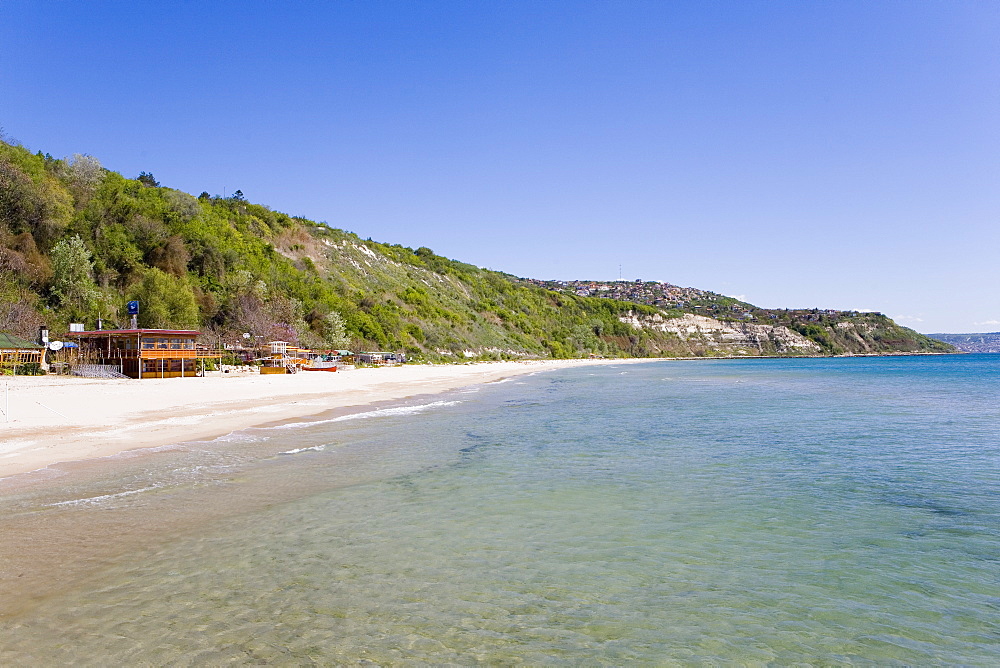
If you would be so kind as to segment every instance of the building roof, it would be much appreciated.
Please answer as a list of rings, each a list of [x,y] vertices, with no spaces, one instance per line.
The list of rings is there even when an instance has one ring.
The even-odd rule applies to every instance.
[[[42,349],[45,347],[20,338],[8,333],[0,333],[0,348],[5,349]]]
[[[201,332],[194,330],[179,330],[157,329],[116,329],[112,330],[98,330],[71,332],[66,333],[66,336],[96,336],[119,335],[151,335],[168,336],[172,335],[177,336],[197,336]]]

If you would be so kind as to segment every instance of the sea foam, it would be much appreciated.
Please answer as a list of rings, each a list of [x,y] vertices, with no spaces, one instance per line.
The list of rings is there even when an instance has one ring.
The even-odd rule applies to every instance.
[[[159,489],[161,485],[154,485],[154,486],[111,494],[101,495],[93,497],[89,497],[47,504],[48,507],[56,507],[80,505],[96,505],[114,499],[121,498]]]
[[[277,426],[271,429],[294,429],[346,421],[383,417],[402,416],[417,414],[436,408],[451,406],[463,403],[459,401],[437,401],[431,403],[412,406],[404,406],[361,412],[323,420],[295,422]]]
[[[294,449],[278,453],[280,455],[291,455],[298,454],[303,452],[312,451],[322,451],[326,449],[326,444],[316,446],[301,448]]]

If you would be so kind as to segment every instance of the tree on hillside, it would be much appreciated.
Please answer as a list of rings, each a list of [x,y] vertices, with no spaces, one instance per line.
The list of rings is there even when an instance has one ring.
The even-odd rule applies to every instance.
[[[53,276],[51,293],[61,307],[68,310],[72,317],[80,317],[87,312],[98,291],[93,276],[93,267],[90,253],[83,241],[77,234],[56,243],[51,252]]]
[[[31,177],[24,167],[0,156],[0,228],[5,227],[15,235],[28,230],[41,248],[47,249],[51,243],[60,237],[72,214],[72,205],[69,194],[59,187],[55,179],[43,177],[36,180]],[[29,161],[37,158],[14,155]]]
[[[39,251],[32,235],[27,231],[6,240],[6,248],[0,247],[0,283],[24,283],[33,288],[41,290],[50,285],[52,277],[51,263],[48,257]]]
[[[174,276],[159,269],[151,268],[144,272],[142,280],[131,292],[132,298],[140,302],[139,326],[149,328],[169,328],[192,329],[197,328],[199,311],[192,289],[186,278]]]
[[[158,181],[156,181],[152,173],[148,173],[144,171],[139,174],[137,178],[139,182],[148,187],[157,187],[160,185]]]
[[[74,154],[72,158],[67,160],[65,174],[70,182],[77,190],[92,193],[104,177],[105,171],[98,159],[92,156],[84,154]]]
[[[32,340],[37,335],[39,326],[45,322],[29,301],[26,295],[18,301],[8,301],[0,295],[0,331],[12,333],[25,339]]]
[[[338,311],[332,311],[323,318],[323,341],[329,347],[335,349],[342,349],[347,347],[350,342],[350,338],[347,334],[345,320]]]
[[[152,264],[166,272],[178,277],[184,276],[187,271],[187,265],[190,259],[190,254],[180,236],[174,235],[167,238],[164,244],[150,251],[149,258]]]

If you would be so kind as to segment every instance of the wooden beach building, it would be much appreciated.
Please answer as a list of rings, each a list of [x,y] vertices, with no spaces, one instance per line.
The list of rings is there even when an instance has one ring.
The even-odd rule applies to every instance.
[[[0,371],[14,373],[26,365],[41,365],[43,361],[44,346],[33,343],[7,333],[0,333]]]
[[[404,353],[382,352],[360,352],[355,355],[355,358],[359,364],[375,366],[391,366],[405,363],[406,359]]]
[[[67,337],[79,343],[79,362],[89,364],[104,365],[132,378],[158,378],[191,377],[198,375],[197,359],[201,356],[196,346],[198,331],[155,329],[79,331],[67,333]]]

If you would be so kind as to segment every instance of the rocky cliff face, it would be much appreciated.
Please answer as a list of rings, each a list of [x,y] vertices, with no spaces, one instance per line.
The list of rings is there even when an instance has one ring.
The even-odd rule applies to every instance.
[[[837,335],[845,344],[846,348],[855,353],[864,354],[876,354],[880,352],[877,346],[873,344],[873,336],[877,334],[877,327],[870,323],[840,322],[833,325]]]
[[[675,336],[689,354],[771,355],[776,354],[819,354],[823,351],[818,344],[785,326],[764,325],[745,322],[729,322],[692,314],[671,318],[660,315],[639,315],[632,313],[620,318],[622,322],[639,329],[647,329]]]

